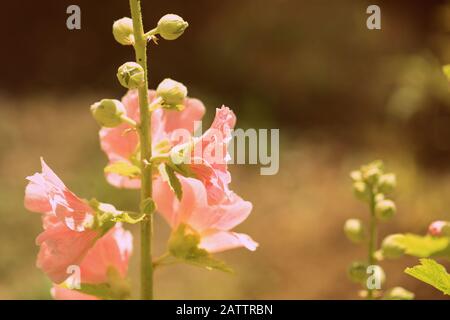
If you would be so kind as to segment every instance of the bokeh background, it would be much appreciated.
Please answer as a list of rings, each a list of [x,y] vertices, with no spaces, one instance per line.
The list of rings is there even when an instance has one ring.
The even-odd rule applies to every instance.
[[[449,86],[439,66],[450,62],[450,7],[446,1],[395,1],[229,0],[225,1],[193,0],[143,1],[144,22],[149,30],[163,14],[171,12],[183,16],[191,25],[178,41],[163,41],[149,48],[150,85],[154,87],[167,76],[187,84],[191,96],[201,98],[207,107],[210,119],[215,107],[225,103],[236,111],[240,128],[280,128],[280,171],[274,176],[259,176],[259,166],[232,166],[233,178],[232,188],[255,205],[253,214],[237,229],[249,234],[261,244],[255,254],[240,249],[220,254],[236,271],[233,276],[186,266],[167,267],[156,272],[156,297],[162,299],[356,299],[359,287],[347,281],[346,270],[351,261],[365,258],[364,249],[349,243],[342,233],[343,222],[349,217],[368,218],[367,208],[353,198],[348,172],[373,159],[383,159],[388,169],[397,173],[399,183],[395,196],[399,213],[389,222],[380,226],[381,237],[394,232],[425,233],[429,222],[436,219],[450,219],[450,103]],[[43,157],[73,191],[86,198],[93,196],[122,208],[136,208],[138,196],[135,191],[116,190],[106,183],[102,174],[106,158],[99,148],[96,123],[90,118],[90,103],[105,97],[118,98],[125,93],[115,78],[117,66],[134,57],[131,48],[117,45],[111,34],[112,21],[129,14],[128,0],[27,1],[17,0],[2,3],[0,16],[1,43],[0,112],[0,299],[49,299],[50,281],[34,266],[37,252],[34,239],[41,230],[40,216],[23,209],[24,177],[40,170],[39,157]],[[419,299],[442,299],[441,293],[403,273],[403,268],[416,264],[417,259],[406,258],[382,263],[387,275],[386,287],[402,286],[414,292]],[[66,7],[71,4],[80,5],[82,13],[82,30],[69,31],[66,27]],[[365,10],[369,4],[379,4],[382,14],[382,30],[367,30]],[[170,228],[157,217],[155,252],[163,252]],[[138,275],[136,254],[129,273],[136,288]]]

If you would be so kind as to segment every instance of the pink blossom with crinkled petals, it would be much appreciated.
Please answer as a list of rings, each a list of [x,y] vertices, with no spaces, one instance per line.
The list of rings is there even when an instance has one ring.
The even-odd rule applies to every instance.
[[[195,131],[194,122],[201,120],[205,112],[205,108],[201,101],[193,98],[186,98],[184,103],[185,107],[182,111],[175,111],[163,109],[158,109],[152,112],[151,124],[152,138],[152,145],[155,149],[161,141],[167,140],[172,146],[178,142],[172,140],[172,134],[175,130],[180,129],[188,130],[191,134]],[[132,164],[137,152],[139,140],[138,133],[128,124],[123,124],[114,128],[102,128],[99,133],[102,150],[106,153],[110,164],[120,161],[123,161]],[[121,99],[127,111],[127,116],[139,123],[139,104],[137,90],[131,90]],[[108,182],[112,185],[119,188],[128,188],[135,189],[140,188],[140,179],[125,177],[112,173],[107,173],[106,176]],[[156,97],[156,92],[150,89],[149,94],[149,102],[153,101]]]
[[[229,197],[230,193],[228,186],[231,181],[231,176],[226,165],[230,159],[228,148],[228,144],[232,138],[232,131],[236,122],[236,118],[232,110],[227,107],[223,106],[220,108],[216,109],[216,113],[215,118],[211,126],[194,145],[193,156],[190,166],[191,170],[195,173],[196,177],[203,182],[208,192],[208,201],[213,204],[218,203],[225,197]]]
[[[42,171],[26,178],[29,182],[26,188],[25,193],[24,205],[28,210],[45,214],[51,214],[56,215],[59,219],[65,223],[68,228],[77,231],[84,231],[86,225],[92,222],[94,212],[92,208],[84,201],[71,192],[45,162],[41,159]]]
[[[230,195],[219,204],[212,204],[208,203],[207,189],[203,183],[197,179],[178,176],[182,186],[183,195],[181,201],[177,199],[167,183],[160,178],[155,180],[153,196],[158,208],[158,210],[174,230],[181,224],[186,224],[201,236],[200,247],[210,252],[218,252],[239,247],[244,247],[252,251],[256,249],[258,244],[247,235],[230,231],[245,220],[252,210],[252,204],[244,200],[234,193],[230,191]]]
[[[79,265],[89,250],[95,243],[100,234],[96,231],[88,229],[78,232],[70,229],[55,216],[47,215],[43,217],[45,230],[36,238],[36,243],[40,248],[36,264],[43,272],[47,274],[54,283],[62,283],[70,274],[67,273],[67,268],[71,265]]]
[[[101,238],[95,244],[87,253],[80,265],[80,283],[93,284],[108,283],[108,268],[114,268],[124,280],[127,275],[129,262],[132,252],[132,236],[130,232],[123,229],[122,225],[118,223]],[[52,294],[55,299],[62,300],[93,300],[97,297],[78,292],[59,285],[53,285]]]

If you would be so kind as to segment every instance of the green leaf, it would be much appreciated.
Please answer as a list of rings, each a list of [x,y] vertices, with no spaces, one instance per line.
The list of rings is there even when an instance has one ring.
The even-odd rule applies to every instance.
[[[421,265],[413,266],[415,267],[405,269],[405,273],[432,286],[441,291],[446,295],[450,295],[450,274],[446,271],[445,267],[438,263],[434,260],[430,259],[420,259]]]
[[[198,247],[200,240],[200,236],[194,232],[188,229],[187,225],[181,224],[177,230],[173,232],[169,240],[169,251],[172,256],[185,262],[193,265],[203,267],[210,270],[214,269],[226,272],[232,272],[232,269],[223,262],[212,257],[209,252]]]
[[[104,168],[104,172],[107,173],[113,173],[117,174],[131,178],[135,178],[140,176],[141,172],[140,168],[137,166],[125,161],[119,161],[109,165]]]
[[[160,172],[164,180],[168,182],[170,187],[175,194],[178,200],[181,201],[182,197],[182,187],[180,182],[178,178],[175,173],[174,169],[167,165],[168,164],[164,164],[160,166]]]
[[[442,256],[440,257],[447,255],[445,253],[449,246],[449,238],[443,237],[437,238],[429,235],[423,236],[412,234],[405,234],[396,238],[395,241],[401,246],[405,249],[405,254],[421,258],[435,257]]]

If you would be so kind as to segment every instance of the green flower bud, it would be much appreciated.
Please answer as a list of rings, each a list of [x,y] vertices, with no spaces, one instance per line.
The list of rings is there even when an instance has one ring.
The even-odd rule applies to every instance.
[[[395,174],[391,173],[387,174],[385,174],[381,175],[378,181],[378,190],[383,193],[389,193],[393,191],[395,189],[396,185],[396,178]]]
[[[117,74],[117,77],[122,86],[129,89],[135,89],[144,85],[145,77],[144,70],[141,65],[135,62],[127,62],[119,67]]]
[[[126,114],[126,109],[120,101],[108,99],[104,99],[99,102],[95,103],[91,106],[91,112],[96,121],[103,127],[115,127],[121,124],[123,121],[121,117]]]
[[[383,257],[390,259],[394,259],[402,257],[405,253],[406,247],[402,244],[401,240],[405,237],[401,234],[393,234],[388,236],[383,240],[381,247]]]
[[[413,300],[415,295],[411,292],[401,287],[396,287],[389,289],[385,294],[383,298],[383,299],[390,300]]]
[[[353,183],[353,191],[356,197],[361,200],[366,201],[369,199],[369,191],[367,186],[366,183],[365,183],[361,181],[358,181]]]
[[[123,45],[134,45],[133,24],[132,19],[128,18],[129,17],[124,17],[114,22],[113,27],[113,35],[116,41]]]
[[[375,185],[383,172],[383,164],[382,162],[377,160],[370,163],[366,165],[361,167],[361,171],[363,180],[370,185]]]
[[[365,231],[362,223],[361,220],[357,219],[349,219],[345,222],[344,227],[344,231],[348,239],[352,241],[353,242],[358,243],[364,240],[365,236]]]
[[[353,181],[354,182],[361,181],[362,179],[362,175],[361,171],[357,170],[350,172],[350,176]]]
[[[367,272],[367,264],[363,262],[353,262],[350,266],[348,270],[348,275],[351,281],[356,282],[354,283],[359,283],[363,284],[366,280],[368,275]]]
[[[181,83],[168,78],[160,83],[157,88],[156,92],[157,96],[163,99],[163,103],[162,103],[165,108],[181,110],[184,108],[183,102],[187,95],[187,88]]]
[[[390,200],[381,200],[383,201],[378,201],[375,206],[375,213],[378,218],[382,220],[386,220],[392,218],[394,215],[396,211],[396,207],[394,202]]]
[[[157,25],[157,31],[163,39],[168,40],[174,40],[181,36],[185,30],[188,26],[187,22],[183,20],[183,18],[177,15],[173,14],[167,14],[160,19]]]

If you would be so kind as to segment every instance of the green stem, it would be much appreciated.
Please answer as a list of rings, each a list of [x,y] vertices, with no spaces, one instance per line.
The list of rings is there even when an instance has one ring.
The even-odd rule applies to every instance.
[[[134,46],[135,50],[136,60],[144,69],[145,79],[144,85],[138,89],[140,114],[140,122],[138,125],[138,129],[140,137],[141,155],[141,201],[152,197],[152,166],[148,165],[152,156],[151,135],[151,129],[150,125],[151,113],[149,110],[148,87],[147,50],[147,41],[144,34],[140,0],[130,0],[131,17],[133,21],[133,25],[135,42]],[[153,274],[152,251],[153,217],[150,213],[141,223],[141,299],[148,300],[153,298]]]
[[[370,197],[370,211],[369,232],[369,236],[368,259],[368,265],[374,265],[375,263],[375,254],[377,238],[377,221],[375,213],[375,197],[374,192],[371,192]],[[366,288],[368,289],[368,293],[367,298],[369,299],[373,299],[373,289],[369,288]]]

